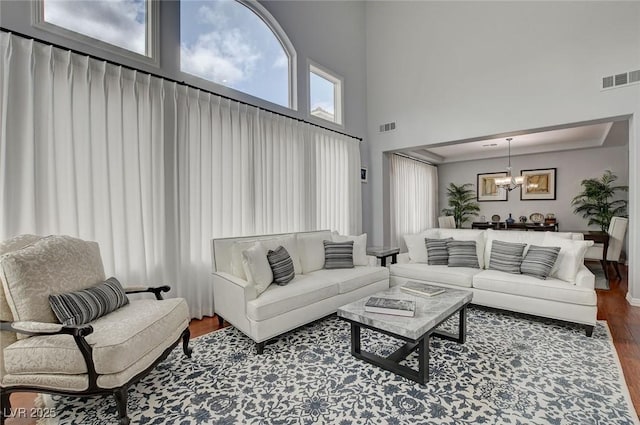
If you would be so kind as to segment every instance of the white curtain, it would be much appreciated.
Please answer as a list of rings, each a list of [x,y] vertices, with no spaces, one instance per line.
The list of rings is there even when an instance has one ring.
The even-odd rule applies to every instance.
[[[403,250],[407,250],[402,235],[416,233],[426,229],[436,227],[438,212],[438,190],[437,167],[398,155],[390,155],[390,193],[391,241]]]
[[[106,271],[126,284],[172,284],[174,295],[187,298],[193,318],[213,314],[210,238],[331,228],[350,235],[361,232],[359,144],[356,140],[247,105],[1,32],[0,37],[0,183],[0,241],[22,233],[67,234],[99,242]]]

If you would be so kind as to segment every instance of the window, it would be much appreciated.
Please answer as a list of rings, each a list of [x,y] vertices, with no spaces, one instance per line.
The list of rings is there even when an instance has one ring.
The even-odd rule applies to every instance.
[[[320,69],[317,65],[309,64],[309,85],[310,115],[338,124],[342,125],[342,79],[336,76],[324,69]]]
[[[180,37],[181,41],[180,64],[182,72],[219,84],[286,107],[293,107],[294,103],[292,76],[294,75],[295,53],[284,32],[266,10],[256,2],[249,2],[229,0],[197,0],[180,2],[181,24]]]
[[[45,29],[54,32],[63,31],[65,36],[77,39],[82,42],[93,42],[87,38],[101,41],[109,45],[142,55],[152,57],[150,46],[149,27],[151,2],[146,0],[98,0],[88,1],[66,0],[41,0],[37,13],[36,22]]]

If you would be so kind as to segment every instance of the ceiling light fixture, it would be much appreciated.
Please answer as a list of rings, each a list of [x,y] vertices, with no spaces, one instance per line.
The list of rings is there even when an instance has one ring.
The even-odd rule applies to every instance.
[[[511,154],[510,145],[512,138],[507,138],[508,144],[508,158],[507,177],[495,178],[495,183],[497,187],[506,189],[507,191],[511,191],[521,186],[524,182],[524,176],[512,176],[511,158]]]

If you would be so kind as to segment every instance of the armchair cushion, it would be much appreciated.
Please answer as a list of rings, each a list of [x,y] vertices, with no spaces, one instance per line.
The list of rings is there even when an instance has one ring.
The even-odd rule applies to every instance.
[[[129,303],[129,300],[119,281],[115,277],[111,277],[104,282],[89,288],[79,291],[49,296],[50,305],[60,323],[67,325],[78,325],[88,323],[113,311]]]
[[[173,334],[182,332],[188,325],[188,308],[184,299],[177,298],[164,300],[134,300],[129,304],[92,322],[94,332],[85,338],[92,348],[93,356],[96,372],[101,375],[119,373],[127,369],[148,353],[160,346],[166,344],[167,336],[171,334],[170,343],[175,340]],[[72,336],[68,335],[34,336],[16,342],[4,349],[6,371],[10,374],[66,374],[75,375],[87,373],[86,364]]]

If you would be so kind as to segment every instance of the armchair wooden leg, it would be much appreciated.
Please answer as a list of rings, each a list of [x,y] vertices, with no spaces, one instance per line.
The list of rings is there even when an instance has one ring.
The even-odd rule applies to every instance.
[[[117,389],[114,391],[114,395],[117,405],[118,412],[119,416],[119,425],[130,425],[130,420],[127,414],[127,407],[128,389],[126,386]]]
[[[0,424],[5,424],[5,419],[11,415],[10,393],[4,390],[0,389],[0,401],[2,410],[0,416]]]
[[[191,358],[192,353],[192,349],[190,346],[189,348],[190,331],[188,327],[183,333],[182,336],[183,351],[186,356],[186,357]]]
[[[216,314],[217,316],[219,327],[222,328],[224,323],[224,321],[223,317],[222,317],[218,314]]]

